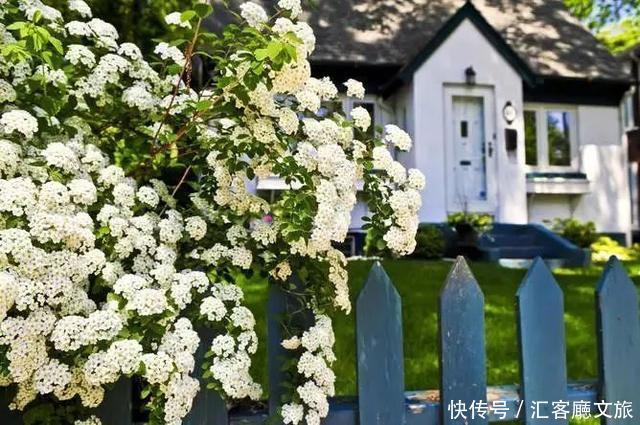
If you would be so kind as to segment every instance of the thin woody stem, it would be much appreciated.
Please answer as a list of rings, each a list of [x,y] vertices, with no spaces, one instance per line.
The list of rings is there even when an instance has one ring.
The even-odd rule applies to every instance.
[[[162,119],[157,129],[152,142],[152,146],[156,143],[162,128],[167,120],[176,98],[179,90],[180,84],[183,80],[188,69],[190,69],[190,64],[193,51],[198,38],[202,20],[199,19],[195,30],[194,35],[185,52],[185,62],[179,78],[174,88],[170,102],[165,111]],[[164,144],[160,150],[153,149],[151,153],[152,157],[156,155],[160,151],[164,150]]]

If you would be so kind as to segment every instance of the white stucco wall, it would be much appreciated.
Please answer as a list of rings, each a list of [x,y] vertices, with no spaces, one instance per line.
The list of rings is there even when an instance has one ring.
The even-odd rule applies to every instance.
[[[427,180],[420,217],[421,222],[444,222],[453,208],[446,198],[455,189],[447,187],[447,173],[452,164],[448,157],[445,109],[445,91],[452,87],[465,90],[465,69],[472,66],[476,73],[476,87],[488,89],[493,93],[493,109],[485,112],[493,114],[495,135],[487,133],[486,137],[494,137],[494,158],[487,166],[495,168],[495,188],[497,196],[493,213],[497,222],[508,223],[539,223],[559,217],[574,217],[584,221],[590,220],[596,223],[598,231],[631,234],[631,208],[628,175],[627,147],[623,134],[619,108],[583,105],[570,107],[576,115],[578,169],[573,170],[586,173],[591,186],[589,193],[580,195],[546,194],[527,194],[526,174],[528,170],[524,162],[523,81],[519,75],[469,21],[464,21],[415,73],[411,82],[400,89],[384,102],[385,108],[384,121],[397,123],[406,129],[415,141],[412,151],[398,154],[396,158],[408,167],[420,169],[426,176]],[[504,134],[507,127],[518,130],[518,150],[509,154],[506,149]],[[517,119],[509,126],[502,116],[502,109],[507,102],[511,102],[518,112]],[[352,228],[357,228],[363,223],[360,219],[366,212],[366,207],[360,202],[354,211]]]
[[[465,68],[472,66],[477,74],[477,86],[492,87],[494,94],[494,108],[496,135],[494,146],[494,163],[487,164],[496,168],[497,196],[495,215],[497,221],[511,223],[526,223],[527,217],[525,174],[522,165],[524,154],[522,113],[512,125],[519,130],[518,151],[514,154],[508,154],[505,147],[504,132],[506,125],[501,112],[507,101],[511,101],[518,111],[522,111],[522,79],[475,27],[471,22],[465,21],[458,27],[429,59],[415,72],[411,86],[412,96],[407,96],[411,99],[414,112],[413,133],[415,144],[408,162],[423,171],[427,178],[427,186],[423,198],[423,206],[420,212],[420,221],[437,222],[445,221],[449,210],[447,203],[446,173],[451,161],[447,162],[445,141],[444,90],[446,84],[465,86]]]
[[[560,217],[571,217],[575,210],[575,201],[577,198],[565,195],[533,194],[529,194],[529,220],[531,223],[546,224],[545,222]]]

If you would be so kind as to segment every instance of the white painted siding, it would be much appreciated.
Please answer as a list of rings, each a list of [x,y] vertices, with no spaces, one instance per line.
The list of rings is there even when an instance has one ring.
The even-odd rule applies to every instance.
[[[533,170],[526,166],[524,157],[523,82],[519,75],[469,21],[464,21],[414,74],[412,82],[401,88],[384,102],[384,114],[379,116],[378,124],[396,123],[406,129],[415,141],[411,152],[397,154],[397,159],[409,168],[418,168],[426,175],[427,181],[420,217],[421,222],[444,222],[452,209],[446,198],[455,189],[447,186],[447,174],[452,164],[448,155],[445,116],[445,89],[451,86],[473,95],[465,84],[465,69],[472,66],[476,73],[476,86],[492,91],[494,102],[492,110],[495,132],[485,136],[493,138],[494,158],[487,166],[495,167],[497,199],[494,214],[496,221],[506,223],[539,223],[559,217],[574,217],[584,221],[590,220],[596,223],[598,231],[631,234],[631,209],[626,140],[623,133],[619,108],[583,105],[574,105],[569,108],[575,115],[575,131],[577,135],[576,164],[570,171],[580,171],[588,175],[590,191],[585,194],[527,194],[526,172]],[[518,130],[518,149],[514,152],[507,152],[504,133],[507,127]],[[502,111],[507,102],[511,102],[518,112],[516,120],[509,126],[503,118]],[[360,202],[353,214],[352,228],[357,228],[363,223],[360,219],[366,212],[366,207]]]
[[[571,217],[575,209],[574,200],[577,198],[564,195],[532,194],[529,197],[529,220],[531,223],[546,224],[545,222],[560,217]]]
[[[621,126],[619,109],[615,107],[587,106],[582,105],[577,108],[579,170],[587,175],[590,185],[590,191],[583,195],[532,195],[529,199],[529,221],[538,223],[545,219],[551,219],[557,217],[573,217],[582,221],[594,221],[599,232],[625,233],[629,238],[631,227],[631,196],[629,191],[627,149]]]
[[[497,221],[511,223],[525,223],[527,219],[526,188],[523,165],[524,159],[522,109],[522,81],[520,77],[475,27],[471,22],[465,20],[440,47],[414,74],[412,86],[413,99],[415,144],[411,158],[416,167],[422,170],[427,177],[427,186],[423,198],[423,207],[420,213],[421,221],[439,222],[445,221],[448,213],[447,200],[446,173],[451,164],[447,162],[445,142],[444,91],[445,85],[458,85],[464,88],[466,67],[472,66],[476,72],[477,85],[490,87],[494,90],[496,138],[494,142],[495,162],[492,166],[497,167],[497,207],[495,214]],[[518,151],[514,153],[508,153],[505,147],[504,132],[507,125],[500,113],[508,100],[521,112],[512,127],[518,129],[519,135]]]

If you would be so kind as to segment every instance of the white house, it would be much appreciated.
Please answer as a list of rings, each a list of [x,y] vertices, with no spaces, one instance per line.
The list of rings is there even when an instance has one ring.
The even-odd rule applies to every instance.
[[[632,217],[628,159],[621,102],[631,83],[624,63],[610,55],[581,23],[571,16],[560,0],[489,0],[469,2],[449,0],[419,0],[400,2],[373,0],[335,0],[321,2],[307,19],[316,31],[318,43],[313,60],[315,74],[333,76],[336,80],[351,75],[362,78],[373,95],[366,101],[378,124],[394,122],[409,130],[414,139],[414,150],[400,158],[406,165],[421,169],[428,178],[420,220],[428,222],[445,222],[448,213],[461,210],[490,212],[499,223],[539,223],[559,216],[595,221],[598,231],[629,237],[632,229]],[[355,227],[362,211],[355,212]],[[343,108],[348,110],[353,106],[347,101]]]
[[[415,141],[412,151],[398,158],[409,167],[417,167],[428,177],[420,217],[423,222],[443,222],[452,211],[486,212],[492,214],[496,222],[520,224],[539,223],[558,217],[573,217],[585,221],[594,221],[599,232],[614,234],[629,242],[633,225],[626,135],[622,102],[632,83],[625,63],[611,55],[577,19],[573,18],[559,0],[408,0],[324,0],[306,18],[316,32],[317,44],[311,67],[317,76],[330,75],[336,82],[351,77],[364,81],[370,95],[363,101],[344,100],[342,107],[347,113],[355,105],[368,107],[378,125],[396,123],[409,131]],[[356,230],[365,211],[361,205],[355,212],[353,225]],[[259,190],[279,189],[273,182],[261,182]]]

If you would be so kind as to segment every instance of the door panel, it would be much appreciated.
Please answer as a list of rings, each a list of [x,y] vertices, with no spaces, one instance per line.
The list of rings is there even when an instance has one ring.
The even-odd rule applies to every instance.
[[[487,198],[487,186],[484,114],[483,97],[471,97],[453,96],[454,140],[454,157],[456,195],[462,203],[471,204],[478,202],[485,202]]]
[[[493,90],[486,87],[447,87],[445,91],[446,138],[445,142],[447,155],[447,186],[448,212],[459,211],[496,213],[497,189],[495,179],[496,167],[494,155],[495,121],[493,99]]]

